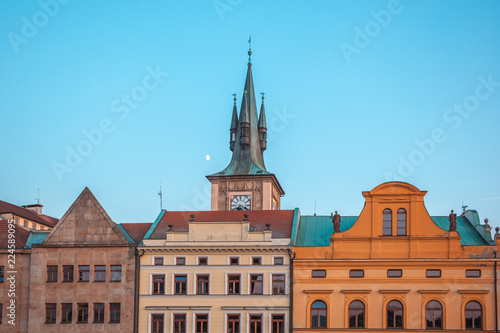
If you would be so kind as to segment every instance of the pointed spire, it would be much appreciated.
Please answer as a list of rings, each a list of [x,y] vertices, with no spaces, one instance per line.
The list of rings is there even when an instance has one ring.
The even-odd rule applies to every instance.
[[[262,151],[266,150],[267,146],[267,130],[266,119],[264,102],[265,96],[264,98],[265,93],[261,93],[262,97],[262,101],[259,118],[258,125],[260,147]]]
[[[234,101],[232,118],[230,130],[230,150],[233,152],[236,139],[236,134],[238,126],[238,118],[236,102],[237,101],[236,94],[233,94],[233,99]]]

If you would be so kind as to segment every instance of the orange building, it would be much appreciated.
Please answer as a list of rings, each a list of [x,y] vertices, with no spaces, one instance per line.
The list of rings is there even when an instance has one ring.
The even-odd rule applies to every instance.
[[[498,331],[498,314],[497,251],[500,247],[500,235],[497,230],[494,242],[491,238],[489,224],[480,224],[476,211],[465,211],[453,221],[453,217],[444,216],[430,217],[424,205],[425,192],[410,184],[399,182],[388,182],[380,185],[368,192],[363,192],[365,204],[360,216],[338,216],[340,220],[336,227],[329,216],[301,216],[295,245],[294,274],[293,319],[294,332],[341,332],[356,328],[363,328],[369,331],[379,331],[391,328],[397,331],[416,330],[443,330],[454,331],[469,330]]]

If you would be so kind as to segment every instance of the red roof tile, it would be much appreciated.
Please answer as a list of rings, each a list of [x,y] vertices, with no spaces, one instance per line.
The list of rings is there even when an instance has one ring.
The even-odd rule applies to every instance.
[[[59,220],[55,218],[42,214],[38,214],[28,209],[8,203],[0,200],[0,214],[5,213],[11,213],[17,216],[28,219],[35,222],[39,223],[52,228],[56,225]]]
[[[152,225],[152,223],[122,223],[120,224],[134,241],[137,245],[142,241],[145,235]]]
[[[190,215],[195,215],[196,222],[222,222],[239,221],[243,220],[245,213],[249,215],[250,226],[254,226],[254,231],[262,231],[266,228],[266,224],[271,224],[270,228],[273,232],[272,238],[290,238],[292,229],[293,222],[294,210],[253,210],[249,211],[166,211],[155,229],[149,239],[165,239],[165,233],[168,229],[168,225],[173,225],[173,231],[188,232],[188,222],[191,218]]]
[[[16,248],[23,248],[27,242],[30,232],[27,230],[17,225],[13,225],[15,226],[15,244]],[[8,233],[9,228],[8,225],[8,221],[0,218],[0,248],[4,249],[8,247],[8,238],[9,240]]]

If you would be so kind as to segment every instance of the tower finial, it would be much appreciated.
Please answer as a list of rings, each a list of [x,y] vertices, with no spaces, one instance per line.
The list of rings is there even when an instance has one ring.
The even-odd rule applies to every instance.
[[[237,94],[232,94],[234,103],[236,105],[237,98],[236,97]]]
[[[252,53],[251,48],[251,35],[249,38],[248,44],[249,42],[249,49],[248,53],[249,57],[249,61],[248,64],[251,65],[251,57]]]
[[[263,95],[262,96],[261,98],[263,102],[265,98],[264,94],[265,96],[265,93],[263,92],[259,94]]]

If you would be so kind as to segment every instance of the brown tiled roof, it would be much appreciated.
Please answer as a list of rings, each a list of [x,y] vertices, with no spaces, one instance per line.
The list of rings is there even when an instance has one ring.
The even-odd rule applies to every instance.
[[[152,225],[152,223],[122,223],[120,224],[134,241],[137,245],[142,241],[145,235]]]
[[[0,214],[5,213],[11,213],[15,215],[44,225],[52,228],[56,225],[59,220],[55,218],[42,214],[40,215],[28,209],[8,203],[0,200]]]
[[[15,224],[15,244],[16,248],[23,248],[27,242],[30,232],[27,230]],[[3,249],[8,248],[8,231],[9,229],[7,220],[0,218],[0,248]]]
[[[290,238],[292,229],[293,222],[294,210],[253,210],[249,211],[166,211],[153,232],[149,238],[152,239],[165,239],[165,233],[168,229],[168,225],[173,225],[173,231],[188,232],[188,222],[191,218],[190,215],[195,215],[196,222],[220,222],[239,221],[243,220],[245,213],[249,215],[250,226],[254,226],[254,231],[262,231],[266,228],[266,224],[271,224],[271,229],[273,232],[273,238]]]

